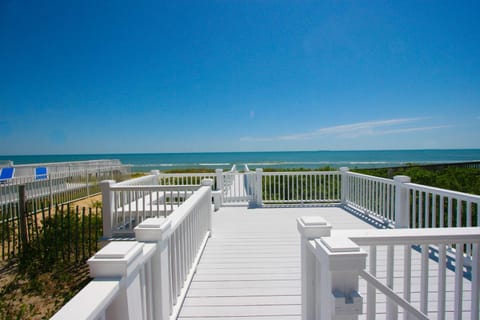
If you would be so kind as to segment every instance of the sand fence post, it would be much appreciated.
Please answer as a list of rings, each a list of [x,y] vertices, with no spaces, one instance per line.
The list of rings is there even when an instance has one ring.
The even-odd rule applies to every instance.
[[[19,192],[18,197],[18,214],[19,220],[20,234],[21,248],[25,251],[28,247],[28,231],[27,226],[28,226],[27,222],[26,193],[25,191],[26,189],[25,185],[19,185],[18,192]]]

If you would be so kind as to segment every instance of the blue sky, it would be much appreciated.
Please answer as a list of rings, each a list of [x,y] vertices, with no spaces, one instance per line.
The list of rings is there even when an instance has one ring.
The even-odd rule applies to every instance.
[[[2,0],[0,4],[0,154],[61,154],[78,153],[333,150],[453,148],[480,148],[480,1],[256,1],[244,0],[200,1],[42,1]]]

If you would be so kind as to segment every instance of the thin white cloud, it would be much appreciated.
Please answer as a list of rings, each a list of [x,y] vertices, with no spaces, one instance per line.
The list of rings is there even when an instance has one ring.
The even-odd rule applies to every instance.
[[[437,126],[433,126],[417,127],[407,128],[403,128],[388,130],[380,131],[376,133],[378,134],[384,134],[384,135],[388,134],[405,133],[423,131],[428,131],[438,129],[450,128],[453,125],[441,125]]]
[[[276,141],[290,141],[307,140],[319,137],[332,136],[339,138],[356,138],[362,136],[374,136],[391,134],[433,130],[449,127],[448,125],[430,126],[421,126],[405,127],[421,120],[425,120],[425,118],[401,118],[397,119],[392,119],[375,121],[371,121],[321,128],[311,132],[302,133],[287,135],[272,137],[242,137],[240,141],[255,141],[259,142]]]
[[[268,142],[278,140],[277,138],[271,137],[272,138],[264,137],[255,137],[245,136],[240,138],[240,141],[247,141],[264,142]]]

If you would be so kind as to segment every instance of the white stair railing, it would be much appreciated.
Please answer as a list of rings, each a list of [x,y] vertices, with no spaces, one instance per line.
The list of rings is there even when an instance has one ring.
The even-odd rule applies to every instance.
[[[328,222],[308,221],[309,217],[298,219],[298,227],[302,237],[302,319],[354,319],[365,312],[367,320],[382,317],[389,319],[397,319],[402,313],[404,319],[416,318],[421,319],[460,319],[467,317],[474,320],[479,320],[480,268],[480,228],[424,228],[421,233],[414,229],[356,230],[336,230],[330,233]],[[366,280],[366,287],[358,284],[360,277]],[[378,296],[379,291],[384,294],[385,300]]]
[[[132,319],[159,320],[176,319],[206,243],[211,232],[211,180],[205,180],[201,188],[168,217],[152,218],[146,220],[135,229],[136,241],[113,241],[89,259],[90,273],[94,279],[57,313],[53,316],[53,320],[68,319],[108,319],[123,320]]]
[[[121,183],[116,183],[110,180],[101,182],[103,210],[103,234],[104,238],[108,238],[118,235],[133,234],[133,228],[139,224],[144,220],[152,217],[167,216],[177,208],[191,196],[201,186],[197,185],[179,185],[175,186],[151,185],[152,177],[142,177],[142,179],[129,184]]]

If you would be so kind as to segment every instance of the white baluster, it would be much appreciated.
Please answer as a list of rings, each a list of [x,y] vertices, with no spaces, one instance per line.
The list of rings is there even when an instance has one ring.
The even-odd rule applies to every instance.
[[[428,314],[428,279],[429,257],[429,246],[425,244],[421,246],[422,253],[421,256],[421,278],[420,301],[420,309],[423,313]]]

